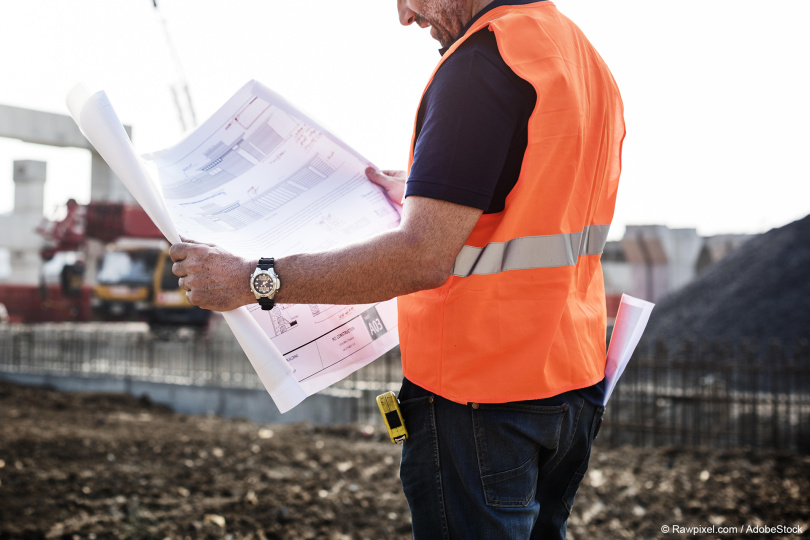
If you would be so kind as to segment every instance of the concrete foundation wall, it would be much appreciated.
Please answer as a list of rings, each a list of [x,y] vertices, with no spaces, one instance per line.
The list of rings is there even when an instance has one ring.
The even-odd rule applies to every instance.
[[[213,414],[228,418],[245,418],[258,423],[282,423],[305,422],[322,425],[336,425],[354,422],[356,403],[355,399],[318,394],[311,396],[292,410],[282,415],[278,410],[268,393],[262,389],[249,389],[191,386],[98,377],[82,377],[0,372],[0,379],[31,386],[48,386],[65,392],[92,392],[129,394],[136,397],[146,396],[154,402],[167,405],[177,412],[196,415]]]

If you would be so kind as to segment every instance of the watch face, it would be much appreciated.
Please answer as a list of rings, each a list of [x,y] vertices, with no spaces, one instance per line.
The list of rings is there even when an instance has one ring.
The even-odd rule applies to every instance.
[[[260,294],[269,294],[272,290],[272,280],[270,275],[264,274],[259,274],[254,278],[253,285],[255,290]]]

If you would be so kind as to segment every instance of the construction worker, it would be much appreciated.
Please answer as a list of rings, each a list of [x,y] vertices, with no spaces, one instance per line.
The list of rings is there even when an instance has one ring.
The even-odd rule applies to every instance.
[[[614,209],[624,128],[621,98],[607,66],[578,28],[549,1],[397,0],[400,22],[425,27],[440,42],[442,57],[426,89],[417,114],[408,173],[368,169],[369,179],[383,187],[392,201],[403,204],[400,227],[355,244],[320,253],[304,253],[275,259],[243,260],[210,245],[185,242],[172,247],[174,270],[191,303],[223,312],[257,300],[247,283],[257,266],[268,275],[269,294],[259,302],[346,304],[372,303],[398,296],[400,341],[405,379],[399,397],[409,437],[403,446],[401,477],[417,538],[563,538],[576,491],[587,469],[591,446],[603,413],[606,311],[600,257]]]

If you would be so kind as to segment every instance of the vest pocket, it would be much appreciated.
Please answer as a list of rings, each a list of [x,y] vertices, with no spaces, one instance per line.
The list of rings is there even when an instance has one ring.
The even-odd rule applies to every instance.
[[[481,404],[472,408],[475,441],[483,491],[487,505],[499,507],[523,507],[529,504],[534,497],[540,470],[548,463],[552,462],[559,451],[565,452],[566,448],[560,448],[562,427],[569,405],[549,406],[532,405],[524,402],[507,404]]]

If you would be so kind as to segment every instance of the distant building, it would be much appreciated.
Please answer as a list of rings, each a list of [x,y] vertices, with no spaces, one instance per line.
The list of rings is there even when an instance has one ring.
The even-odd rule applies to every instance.
[[[728,255],[753,237],[753,235],[741,234],[724,234],[704,238],[704,243],[696,263],[696,272],[699,275],[714,264]]]
[[[671,229],[663,225],[645,225],[641,226],[628,226],[621,241],[607,242],[602,259],[609,316],[614,316],[622,293],[655,302],[689,283],[708,268],[751,239],[755,235],[731,234],[702,237],[698,235],[696,229]]]

